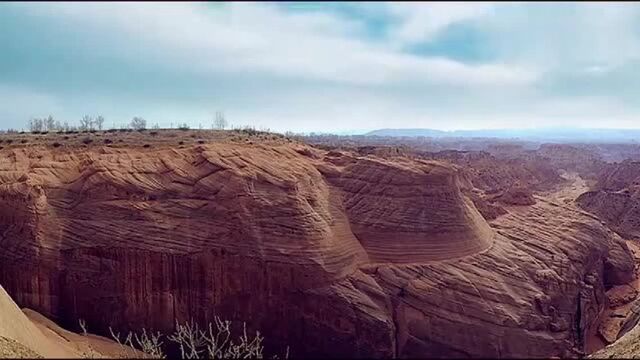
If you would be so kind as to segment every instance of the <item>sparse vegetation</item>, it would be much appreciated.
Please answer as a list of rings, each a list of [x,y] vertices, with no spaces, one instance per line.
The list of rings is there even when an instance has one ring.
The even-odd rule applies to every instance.
[[[153,130],[147,128],[147,121],[141,117],[134,117],[128,124],[118,124],[114,122],[111,128],[100,131],[104,126],[104,117],[100,115],[85,115],[80,119],[79,126],[56,120],[50,115],[44,118],[33,118],[29,120],[27,133],[12,129],[0,132],[3,135],[1,141],[8,145],[15,144],[32,144],[36,146],[41,145],[59,147],[64,145],[70,147],[94,144],[103,144],[113,147],[121,147],[111,144],[125,143],[130,146],[134,147],[153,148],[171,143],[180,145],[199,144],[205,144],[217,141],[239,141],[247,144],[251,144],[261,141],[277,141],[281,139],[288,140],[281,134],[270,132],[268,128],[261,127],[259,131],[253,126],[234,127],[228,132],[210,131],[200,125],[200,129],[192,129],[187,122],[178,123],[177,127],[173,127],[176,123],[172,123],[172,127],[161,129],[157,122],[152,126]],[[226,129],[228,125],[223,112],[216,112],[215,117],[211,125],[212,129]],[[128,134],[135,133],[143,136],[148,135],[150,139],[138,138],[131,138]],[[25,134],[13,139],[7,139],[7,134]],[[108,138],[106,133],[117,134]],[[170,140],[176,137],[176,141]],[[188,138],[194,139],[189,142]],[[66,142],[62,139],[72,141]]]
[[[120,333],[114,333],[113,329],[109,327],[111,336],[120,346],[122,350],[121,356],[125,358],[167,359],[167,347],[172,345],[179,351],[181,359],[263,359],[263,338],[258,331],[251,337],[247,334],[246,323],[243,323],[242,334],[236,339],[232,338],[231,322],[222,320],[215,315],[213,324],[209,323],[207,327],[202,329],[193,321],[182,324],[176,321],[174,333],[166,337],[162,333],[149,331],[143,328],[140,333],[130,332],[123,338]],[[81,319],[79,323],[83,336],[88,336],[86,322]],[[84,354],[86,358],[95,358],[98,353],[89,346],[89,351]],[[289,348],[287,347],[283,358],[288,359],[289,355]],[[162,340],[167,339],[169,344]],[[272,359],[278,359],[277,355]]]
[[[80,125],[79,129],[82,131],[88,131],[93,125],[93,119],[89,115],[85,115],[80,121]]]
[[[223,130],[228,126],[227,120],[226,119],[223,113],[218,111],[215,115],[215,118],[213,126],[214,129]]]
[[[142,129],[146,129],[147,123],[147,122],[144,118],[140,117],[134,117],[131,121],[130,125],[131,129],[140,130]]]
[[[98,115],[95,119],[94,123],[98,130],[102,130],[104,122],[104,117],[100,115]]]

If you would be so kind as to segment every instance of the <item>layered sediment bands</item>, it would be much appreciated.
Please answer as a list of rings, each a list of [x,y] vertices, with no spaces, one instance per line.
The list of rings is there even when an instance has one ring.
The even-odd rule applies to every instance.
[[[399,160],[392,162],[379,159],[363,159],[344,167],[339,178],[332,181],[344,191],[344,204],[353,232],[362,244],[373,262],[413,263],[454,258],[480,252],[490,247],[493,241],[493,233],[482,217],[467,198],[462,195],[456,170],[451,166],[435,162],[415,161],[403,163]]]
[[[488,193],[492,193],[507,190],[516,184],[520,184],[532,190],[548,190],[566,181],[560,177],[556,167],[552,166],[549,160],[533,153],[512,158],[501,158],[482,151],[460,151],[448,150],[435,153],[422,152],[422,157],[443,161],[447,161],[457,165],[464,169],[473,186]]]
[[[247,321],[249,329],[260,329],[272,350],[281,352],[289,344],[293,356],[384,357],[467,356],[495,357],[573,355],[572,348],[582,349],[585,330],[593,325],[605,305],[604,289],[624,280],[631,260],[627,250],[601,224],[576,209],[567,210],[540,200],[530,206],[513,208],[488,225],[465,194],[474,189],[457,167],[437,161],[412,160],[315,149],[299,145],[247,145],[221,143],[193,148],[140,150],[131,149],[51,150],[36,147],[0,152],[0,282],[19,305],[30,307],[70,327],[83,317],[91,330],[105,335],[109,326],[122,330],[143,328],[170,331],[175,321],[194,319],[204,323],[217,315],[232,320]]]
[[[618,164],[612,164],[601,169],[598,179],[590,191],[583,194],[577,199],[577,203],[584,209],[596,215],[622,236],[629,239],[640,239],[640,162],[629,161]]]
[[[400,314],[398,345],[403,355],[432,357],[449,356],[515,357],[576,356],[585,344],[588,329],[595,325],[605,305],[604,287],[623,283],[633,276],[633,262],[625,245],[598,222],[582,216],[577,209],[554,207],[542,200],[533,205],[512,210],[491,223],[498,233],[494,244],[488,251],[465,258],[424,265],[383,265],[365,268],[396,301],[396,313]],[[625,277],[608,276],[608,272]]]

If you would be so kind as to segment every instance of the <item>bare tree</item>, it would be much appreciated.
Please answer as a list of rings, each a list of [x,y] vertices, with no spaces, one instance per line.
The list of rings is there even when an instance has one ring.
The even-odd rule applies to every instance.
[[[53,131],[55,128],[55,121],[52,115],[49,115],[48,117],[44,119],[44,129],[47,131]]]
[[[146,120],[141,117],[134,117],[131,122],[130,125],[132,129],[139,130],[146,129]]]
[[[228,124],[226,119],[223,113],[219,111],[217,112],[216,113],[214,123],[214,128],[222,130],[226,128]]]
[[[102,130],[103,129],[103,125],[105,120],[103,116],[99,115],[97,117],[96,115],[95,122],[94,120],[96,126],[98,130]]]
[[[80,130],[90,130],[93,126],[93,120],[91,116],[87,115],[85,115],[80,121]]]
[[[44,123],[42,119],[38,118],[31,118],[29,122],[29,128],[31,132],[41,132],[43,129],[43,125]]]

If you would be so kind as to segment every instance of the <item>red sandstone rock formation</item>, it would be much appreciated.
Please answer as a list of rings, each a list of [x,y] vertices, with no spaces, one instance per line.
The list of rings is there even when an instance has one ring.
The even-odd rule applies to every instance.
[[[640,162],[625,161],[619,164],[608,165],[601,170],[597,182],[593,187],[592,191],[582,194],[577,200],[578,204],[586,210],[595,214],[623,237],[630,239],[640,239]]]
[[[583,348],[587,329],[595,324],[605,304],[605,289],[629,281],[634,267],[626,245],[594,219],[571,207],[561,208],[543,201],[504,215],[487,224],[466,194],[473,187],[457,166],[435,161],[379,158],[375,156],[286,145],[270,146],[221,143],[193,148],[140,150],[103,148],[76,152],[35,148],[4,151],[0,160],[0,281],[19,304],[33,308],[69,326],[84,317],[92,330],[105,333],[109,326],[123,330],[144,328],[171,330],[175,319],[207,321],[215,314],[244,322],[264,332],[272,346],[290,345],[293,356],[418,357],[455,356],[497,357],[570,356]]]
[[[500,159],[486,152],[441,151],[437,153],[425,153],[424,156],[432,159],[448,161],[459,166],[466,171],[473,186],[488,193],[494,193],[506,190],[517,184],[521,185],[531,190],[548,190],[566,181],[560,177],[557,168],[552,167],[549,161],[534,155]]]
[[[531,190],[518,184],[503,191],[497,195],[491,197],[491,201],[496,201],[502,203],[506,205],[519,205],[523,206],[535,204],[535,200],[531,191]]]

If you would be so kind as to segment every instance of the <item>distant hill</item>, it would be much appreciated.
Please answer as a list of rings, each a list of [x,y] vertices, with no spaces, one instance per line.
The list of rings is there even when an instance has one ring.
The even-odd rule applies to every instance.
[[[364,134],[365,136],[410,137],[420,137],[445,138],[449,137],[478,138],[491,138],[514,139],[542,141],[556,141],[560,142],[583,141],[592,142],[596,141],[619,142],[627,142],[640,141],[640,129],[607,129],[585,128],[550,128],[528,129],[506,129],[462,130],[446,131],[431,129],[423,129],[415,128],[413,129],[381,129],[372,131]]]
[[[416,137],[420,136],[431,137],[436,137],[447,136],[449,132],[439,130],[429,129],[421,129],[417,128],[415,129],[385,129],[375,130],[367,133],[364,135],[371,136],[383,136],[406,137]]]

